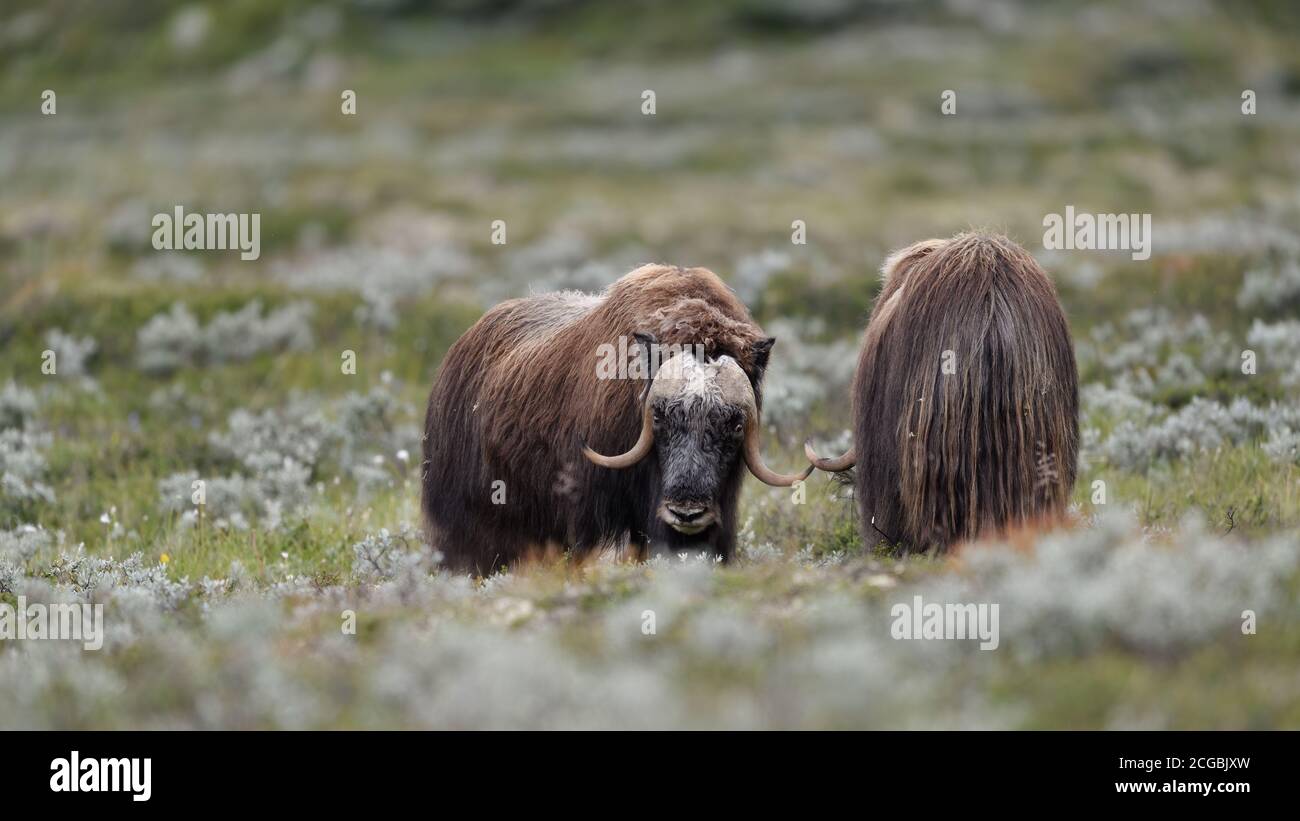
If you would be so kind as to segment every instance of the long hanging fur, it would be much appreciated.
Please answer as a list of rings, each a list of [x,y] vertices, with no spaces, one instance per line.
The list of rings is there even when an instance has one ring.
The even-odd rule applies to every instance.
[[[451,568],[486,573],[535,552],[570,548],[578,554],[640,538],[654,527],[659,482],[654,458],[621,472],[598,468],[582,456],[582,443],[604,453],[622,453],[636,440],[641,424],[642,379],[596,379],[599,347],[646,331],[662,345],[700,346],[708,357],[732,356],[750,378],[757,397],[770,343],[739,300],[719,278],[707,269],[648,265],[627,274],[599,295],[553,293],[507,301],[490,310],[450,348],[429,396],[423,443],[422,508],[429,537]],[[737,465],[723,486],[721,520],[715,530],[713,552],[729,557],[736,532],[735,509],[743,465]]]
[[[914,549],[940,548],[1065,511],[1075,479],[1078,448],[1078,378],[1068,325],[1050,279],[1026,250],[1003,236],[968,233],[946,240],[926,240],[892,255],[883,268],[885,283],[865,331],[853,392],[857,464],[854,478],[862,531],[868,542],[895,541]]]

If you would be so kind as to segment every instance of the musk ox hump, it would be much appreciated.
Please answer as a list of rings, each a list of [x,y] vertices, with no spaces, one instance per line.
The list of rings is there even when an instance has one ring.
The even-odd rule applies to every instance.
[[[701,345],[710,359],[729,354],[755,382],[765,363],[759,361],[765,336],[733,291],[713,271],[698,267],[687,268],[651,263],[636,269],[612,284],[606,292],[608,310],[619,315],[614,324],[653,334],[662,345]]]

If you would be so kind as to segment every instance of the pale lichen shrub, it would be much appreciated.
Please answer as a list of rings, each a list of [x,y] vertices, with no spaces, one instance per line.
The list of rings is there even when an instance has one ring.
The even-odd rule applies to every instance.
[[[1269,324],[1256,319],[1247,335],[1247,344],[1256,351],[1262,362],[1257,365],[1265,370],[1277,373],[1279,382],[1287,388],[1300,388],[1300,320],[1291,319]]]
[[[1237,306],[1245,310],[1264,311],[1276,314],[1300,310],[1300,259],[1288,258],[1270,267],[1255,269],[1247,272],[1237,296]]]
[[[214,362],[245,361],[265,352],[298,351],[309,349],[314,341],[309,321],[314,309],[310,302],[295,302],[262,315],[262,306],[259,300],[252,300],[238,311],[218,313],[204,330],[204,343],[208,360]]]
[[[1072,657],[1111,646],[1158,657],[1185,652],[1219,639],[1239,638],[1243,610],[1279,614],[1291,607],[1288,589],[1300,568],[1300,545],[1289,535],[1272,536],[1247,546],[1207,531],[1200,517],[1189,514],[1166,542],[1145,537],[1128,511],[1110,511],[1089,528],[1049,534],[1041,538],[1031,555],[1007,546],[976,546],[963,552],[963,573],[945,575],[920,591],[933,600],[998,602],[1002,646],[1020,658]]]
[[[39,552],[48,548],[55,542],[55,536],[39,525],[24,524],[9,530],[0,530],[0,593],[14,593],[14,582],[23,574],[27,562]]]
[[[1083,386],[1080,391],[1081,416],[1084,423],[1095,425],[1108,421],[1113,423],[1125,420],[1144,424],[1161,415],[1163,411],[1161,407],[1122,388],[1113,388],[1101,383],[1093,382]]]
[[[214,528],[246,531],[257,523],[270,530],[298,522],[307,514],[311,494],[309,486],[310,468],[289,459],[279,464],[268,467],[253,477],[236,474],[203,478],[204,508]],[[201,477],[196,471],[174,473],[159,481],[160,510],[165,513],[180,514],[181,525],[190,526],[197,522],[198,509],[193,503],[195,484]]]
[[[45,484],[46,462],[43,452],[53,443],[49,434],[36,430],[38,403],[35,393],[10,381],[0,391],[0,515],[15,520],[34,502],[51,502],[55,499],[52,489]]]
[[[44,481],[47,467],[44,452],[53,443],[50,435],[35,429],[38,403],[33,392],[10,383],[0,393],[0,515],[16,516],[34,502],[53,502],[53,491]]]
[[[1095,366],[1106,374],[1108,386],[1145,398],[1194,394],[1206,387],[1211,380],[1232,377],[1239,365],[1240,345],[1230,334],[1214,329],[1204,316],[1198,314],[1181,320],[1164,308],[1143,308],[1129,312],[1116,323],[1103,323],[1092,329],[1087,338],[1078,342],[1077,351],[1080,368],[1085,371]]]
[[[294,290],[358,292],[362,299],[354,317],[364,325],[388,332],[396,328],[399,318],[397,306],[428,294],[442,281],[459,278],[473,270],[472,257],[443,240],[434,242],[409,243],[412,247],[392,242],[382,246],[365,243],[309,253],[293,260],[277,262],[273,268],[273,276]]]
[[[79,546],[74,553],[61,553],[41,572],[42,578],[53,584],[56,590],[73,594],[85,601],[100,601],[126,595],[145,597],[154,607],[171,612],[185,604],[197,588],[186,579],[176,580],[171,578],[163,565],[156,562],[147,562],[141,553],[134,553],[123,559],[88,554]]]
[[[34,392],[9,380],[0,390],[0,430],[28,428],[34,423],[38,409],[38,401]]]
[[[168,312],[155,315],[137,332],[137,364],[144,372],[162,375],[186,366],[244,361],[264,353],[307,350],[314,343],[309,321],[314,309],[310,302],[296,302],[263,314],[261,300],[252,300],[236,311],[219,313],[203,327],[183,303],[175,303]]]
[[[39,552],[55,542],[55,535],[40,525],[25,524],[9,530],[0,530],[0,560],[25,563]]]
[[[89,336],[77,337],[67,333],[58,328],[52,328],[46,334],[44,340],[47,349],[54,352],[56,356],[57,375],[61,378],[71,379],[85,383],[89,378],[87,364],[98,350],[98,345],[94,338]]]
[[[198,321],[183,304],[178,302],[173,304],[168,312],[155,315],[137,332],[137,361],[140,368],[147,373],[166,374],[192,363],[201,347],[201,327]]]
[[[159,482],[162,511],[179,514],[183,524],[195,523],[198,513],[193,501],[194,482],[203,479],[207,512],[216,527],[243,530],[257,524],[272,529],[299,521],[310,512],[314,496],[313,486],[336,477],[348,477],[362,497],[380,488],[393,486],[411,473],[410,454],[418,452],[419,430],[414,423],[415,407],[396,398],[385,385],[364,393],[351,392],[330,402],[309,396],[292,396],[285,405],[256,412],[239,408],[230,414],[225,429],[210,433],[209,444],[223,466],[221,473],[202,477],[195,471],[177,472]]]
[[[764,422],[781,426],[801,426],[815,403],[828,397],[844,396],[853,377],[857,361],[857,347],[852,340],[840,338],[825,342],[816,341],[825,331],[824,323],[818,319],[803,321],[781,319],[768,323],[767,330],[779,340],[781,367],[769,369],[765,377],[763,412]]]
[[[1089,456],[1104,458],[1113,466],[1140,472],[1159,462],[1190,458],[1226,447],[1261,440],[1276,428],[1300,428],[1300,408],[1292,404],[1275,402],[1265,406],[1257,406],[1242,397],[1227,405],[1213,400],[1195,398],[1187,405],[1158,419],[1142,422],[1124,419],[1116,425],[1110,436],[1090,451]]]
[[[1269,438],[1262,446],[1262,450],[1274,461],[1280,463],[1300,466],[1300,430],[1294,430],[1288,427],[1282,427],[1272,431]]]
[[[406,581],[428,575],[436,570],[439,557],[437,553],[426,546],[419,531],[408,523],[403,523],[394,531],[384,528],[367,536],[353,545],[352,575],[355,579],[367,583],[374,583],[398,580]]]

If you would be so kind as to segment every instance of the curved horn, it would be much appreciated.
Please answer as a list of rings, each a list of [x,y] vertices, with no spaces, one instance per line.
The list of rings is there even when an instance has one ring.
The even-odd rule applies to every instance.
[[[623,469],[636,465],[649,454],[652,448],[654,439],[653,422],[653,413],[651,403],[647,400],[643,405],[643,419],[642,426],[638,440],[627,452],[617,456],[606,456],[598,453],[584,445],[583,452],[587,459],[596,465],[612,469]]]
[[[779,474],[769,469],[764,463],[759,450],[758,438],[760,425],[757,411],[752,409],[747,417],[744,441],[744,457],[746,465],[754,476],[766,484],[778,487],[788,487],[807,478],[813,470],[812,464],[800,474]]]
[[[810,442],[805,442],[805,455],[813,466],[820,470],[828,472],[839,472],[847,470],[855,466],[856,462],[855,448],[851,446],[847,452],[838,458],[825,458],[819,457],[812,447]]]

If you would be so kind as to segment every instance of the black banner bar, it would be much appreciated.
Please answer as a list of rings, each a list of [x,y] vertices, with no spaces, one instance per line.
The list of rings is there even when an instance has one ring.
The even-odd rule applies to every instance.
[[[698,778],[699,790],[744,799],[786,792],[813,800],[840,792],[850,783],[885,789],[898,800],[917,794],[928,802],[957,798],[967,807],[1009,807],[1023,800],[1051,799],[1054,806],[1185,804],[1193,800],[1213,809],[1238,808],[1251,801],[1282,802],[1294,797],[1298,739],[1294,733],[1229,733],[1063,732],[1019,733],[945,731],[908,733],[693,733],[688,739],[677,733],[310,733],[230,732],[6,733],[0,756],[6,799],[51,809],[108,807],[134,812],[193,806],[204,797],[255,800],[258,806],[337,810],[353,802],[426,800],[432,792],[462,793],[468,786],[510,785],[507,794],[549,802],[562,797],[554,790],[577,777],[584,791],[595,788],[644,793],[651,784]]]

